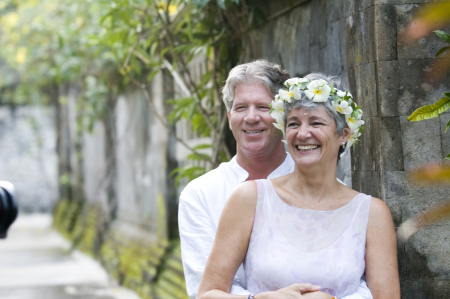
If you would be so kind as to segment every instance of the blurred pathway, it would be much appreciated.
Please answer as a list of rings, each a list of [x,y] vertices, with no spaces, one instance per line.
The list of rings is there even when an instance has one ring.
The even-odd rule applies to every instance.
[[[51,216],[46,214],[34,214],[30,215],[20,215],[9,231],[7,239],[0,240],[0,299],[140,299],[134,292],[121,287],[117,287],[115,283],[97,261],[78,251],[69,252],[70,244],[51,227]]]

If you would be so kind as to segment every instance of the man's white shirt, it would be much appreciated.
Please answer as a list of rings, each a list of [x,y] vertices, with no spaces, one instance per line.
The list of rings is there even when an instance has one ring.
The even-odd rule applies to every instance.
[[[182,258],[188,296],[192,299],[196,297],[198,289],[206,263],[213,245],[214,240],[222,211],[229,196],[239,184],[247,180],[249,174],[237,162],[234,156],[229,162],[221,163],[219,167],[190,182],[181,193],[180,197],[178,217]],[[232,285],[230,294],[243,295],[250,293],[246,290],[246,280],[242,264],[237,272]],[[295,163],[288,152],[286,158],[282,164],[269,175],[268,179],[276,178],[294,172]],[[343,298],[348,299],[369,299],[373,298],[364,280],[362,280],[357,293]]]

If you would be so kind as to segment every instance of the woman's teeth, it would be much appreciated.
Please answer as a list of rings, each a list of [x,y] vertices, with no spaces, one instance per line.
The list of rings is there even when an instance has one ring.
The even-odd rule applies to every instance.
[[[297,146],[298,150],[303,151],[309,151],[315,149],[319,147],[318,145],[314,145],[300,146],[301,145]]]

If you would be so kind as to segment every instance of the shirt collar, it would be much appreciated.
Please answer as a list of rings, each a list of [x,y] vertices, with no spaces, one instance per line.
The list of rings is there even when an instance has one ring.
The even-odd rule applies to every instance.
[[[276,168],[273,172],[269,174],[268,179],[276,178],[281,176],[286,175],[294,171],[295,164],[290,154],[290,153],[287,152],[286,158],[282,164]],[[230,165],[232,170],[234,171],[238,178],[240,184],[245,181],[246,181],[249,175],[248,172],[237,163],[236,156],[234,156],[230,161]]]

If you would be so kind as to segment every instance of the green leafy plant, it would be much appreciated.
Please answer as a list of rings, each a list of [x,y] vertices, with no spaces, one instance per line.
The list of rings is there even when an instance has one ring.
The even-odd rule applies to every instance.
[[[421,107],[415,110],[408,118],[411,122],[426,120],[438,117],[441,114],[449,109],[450,109],[450,92],[443,93],[444,97],[440,99],[434,104]],[[435,30],[436,35],[446,42],[450,44],[450,35],[446,32],[439,30]],[[437,51],[435,56],[436,58],[444,56],[449,54],[450,46],[446,46]],[[445,133],[449,129],[450,125],[450,119],[446,126]],[[450,160],[450,152],[444,159]]]
[[[9,77],[0,81],[1,101],[19,103],[31,102],[44,103],[49,102],[48,91],[62,86],[74,85],[79,89],[77,103],[80,130],[91,129],[95,121],[103,119],[113,105],[118,95],[131,89],[140,89],[155,116],[173,137],[192,153],[187,157],[191,166],[202,168],[202,171],[192,172],[189,167],[181,167],[176,175],[191,179],[204,172],[231,158],[231,154],[225,143],[224,132],[227,125],[226,110],[221,100],[220,88],[228,73],[229,69],[238,63],[241,48],[245,46],[258,57],[259,50],[249,29],[263,16],[252,1],[226,0],[169,0],[165,1],[149,0],[118,0],[114,1],[68,0],[5,0],[0,3],[0,55],[7,63]],[[150,94],[152,80],[160,73],[169,73],[179,91],[175,98],[167,100],[173,109],[168,117],[159,113]],[[210,138],[209,156],[202,149],[192,146],[174,130],[174,124],[181,121],[187,123],[193,136]],[[64,96],[58,101],[64,105]],[[202,67],[202,72],[195,71]]]

